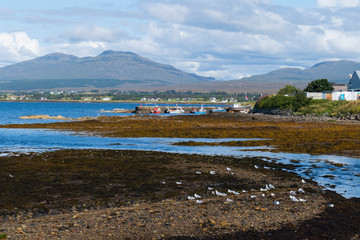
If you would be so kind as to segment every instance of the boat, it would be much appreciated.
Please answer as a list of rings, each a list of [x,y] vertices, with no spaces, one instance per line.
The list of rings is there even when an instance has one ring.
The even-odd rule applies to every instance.
[[[241,106],[241,104],[232,104],[229,108],[229,112],[239,112],[246,113],[250,111],[251,110],[251,106],[250,105],[246,106]]]
[[[164,112],[166,113],[175,114],[180,114],[184,113],[184,110],[180,107],[176,106],[171,108],[166,108]]]
[[[204,109],[202,105],[201,106],[199,109],[196,110],[194,107],[190,112],[190,113],[195,114],[206,114],[206,110]]]
[[[161,112],[161,111],[160,107],[156,106],[155,106],[153,110],[152,109],[151,113],[156,114],[160,114]]]
[[[225,109],[221,107],[216,107],[218,108],[212,109],[211,108],[210,113],[222,112],[226,112],[226,110]]]

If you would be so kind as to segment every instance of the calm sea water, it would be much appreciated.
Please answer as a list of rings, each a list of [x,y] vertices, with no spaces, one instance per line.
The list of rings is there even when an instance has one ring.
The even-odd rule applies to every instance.
[[[147,150],[179,153],[213,155],[224,155],[238,157],[240,162],[242,157],[259,157],[267,161],[273,161],[288,164],[292,164],[297,167],[294,171],[306,179],[313,179],[329,189],[334,190],[346,197],[360,197],[360,159],[327,155],[316,156],[305,154],[273,153],[256,150],[260,149],[269,149],[266,147],[240,147],[180,146],[172,145],[172,143],[183,141],[216,142],[221,142],[234,140],[242,141],[247,139],[190,139],[168,138],[106,138],[82,135],[69,132],[62,132],[47,130],[19,129],[0,129],[0,155],[7,155],[37,151],[39,152],[60,149],[108,149],[131,150]],[[23,120],[19,119],[20,116],[41,114],[52,115],[61,115],[65,117],[75,118],[87,116],[114,115],[126,116],[127,114],[101,113],[102,110],[111,110],[116,108],[133,109],[139,104],[107,103],[0,103],[0,124],[17,123],[44,122],[44,120]]]

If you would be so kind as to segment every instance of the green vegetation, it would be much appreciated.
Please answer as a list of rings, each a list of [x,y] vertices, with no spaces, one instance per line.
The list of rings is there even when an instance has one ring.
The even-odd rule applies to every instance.
[[[360,114],[360,102],[352,101],[345,101],[317,100],[306,98],[306,92],[315,92],[332,91],[333,88],[327,79],[319,79],[309,83],[305,90],[296,89],[295,86],[287,85],[278,91],[277,95],[268,96],[260,100],[256,103],[254,108],[255,112],[259,112],[277,110],[286,110],[299,115],[310,115],[310,114],[318,116],[324,115],[331,116],[340,116],[348,114]]]
[[[277,92],[278,95],[296,95],[294,94],[298,93],[298,89],[295,86],[291,85],[285,85],[285,87],[284,87]]]
[[[305,114],[326,115],[335,116],[341,114],[341,115],[350,114],[359,114],[360,112],[360,102],[352,101],[342,101],[320,100],[311,100],[311,101],[308,105],[301,107],[298,111],[299,114]]]
[[[311,101],[311,99],[307,98],[305,92],[299,89],[297,89],[297,93],[291,96],[279,95],[272,96],[268,96],[262,99],[256,103],[254,108],[257,109],[269,110],[276,109],[287,110],[291,110],[295,112],[301,108],[308,105]]]
[[[320,92],[329,91],[333,91],[334,89],[328,81],[327,79],[317,79],[317,80],[310,82],[306,88],[303,90],[306,92]]]
[[[6,239],[7,237],[7,235],[5,234],[0,234],[0,239]]]
[[[333,116],[351,114],[360,114],[360,102],[352,101],[341,101],[321,100],[317,100],[306,98],[305,94],[302,90],[299,93],[293,96],[286,96],[282,95],[270,96],[264,98],[257,102],[254,109],[267,110],[279,109],[282,110],[290,110],[297,114],[302,115],[306,115],[313,114],[319,116],[324,115]]]

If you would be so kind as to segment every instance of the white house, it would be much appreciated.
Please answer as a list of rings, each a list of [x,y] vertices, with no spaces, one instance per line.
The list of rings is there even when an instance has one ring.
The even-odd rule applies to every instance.
[[[339,92],[337,91],[332,93],[332,100],[335,101],[342,100],[353,101],[360,100],[360,92],[358,91],[341,91]]]

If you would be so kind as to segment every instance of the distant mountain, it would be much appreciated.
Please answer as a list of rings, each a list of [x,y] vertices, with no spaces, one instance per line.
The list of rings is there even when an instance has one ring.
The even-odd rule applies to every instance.
[[[158,86],[163,86],[175,84],[186,84],[200,82],[207,82],[215,79],[187,73],[177,69],[172,66],[155,62],[131,52],[106,51],[96,57],[89,57],[79,58],[75,56],[58,53],[49,54],[35,59],[0,68],[0,90],[20,90],[43,89],[68,88],[114,88],[123,87],[134,88],[138,87],[142,88],[149,87],[155,88]]]
[[[348,75],[353,73],[356,70],[360,70],[360,63],[342,60],[343,61],[329,61],[316,64],[310,68],[305,69],[295,68],[285,68],[277,70],[264,74],[247,77],[238,80],[222,81],[217,81],[207,82],[200,85],[196,83],[187,86],[187,88],[191,88],[195,91],[203,90],[209,91],[213,91],[242,92],[274,93],[287,84],[292,84],[301,89],[305,88],[310,81],[323,78],[327,79],[331,82],[348,84],[349,80]]]
[[[289,83],[292,81],[297,82],[307,82],[323,78],[327,79],[331,82],[340,83],[348,83],[349,80],[348,75],[353,73],[356,70],[360,70],[360,63],[349,61],[343,60],[341,61],[329,61],[316,64],[310,68],[305,69],[295,68],[286,68],[277,70],[264,74],[260,75],[256,75],[246,78],[242,79],[238,81],[244,81],[279,82],[283,81]]]

